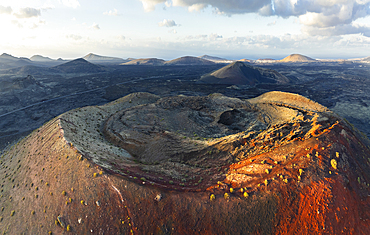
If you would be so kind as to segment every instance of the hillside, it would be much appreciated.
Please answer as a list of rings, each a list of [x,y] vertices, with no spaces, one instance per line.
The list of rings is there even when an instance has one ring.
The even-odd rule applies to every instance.
[[[279,61],[284,62],[311,62],[316,61],[316,60],[306,56],[298,54],[292,54],[288,56],[281,60]]]
[[[52,67],[54,69],[64,73],[94,73],[105,72],[106,70],[107,69],[102,66],[93,64],[81,58],[56,66]]]
[[[125,60],[121,58],[114,57],[102,56],[91,53],[90,53],[82,58],[86,60],[87,61],[93,63],[100,63],[105,64],[103,63],[112,64],[119,64],[127,62],[129,60]]]
[[[144,59],[135,59],[125,63],[121,64],[122,65],[149,65],[158,66],[163,65],[165,64],[165,60],[154,58],[146,58]]]
[[[370,192],[369,141],[351,127],[348,123],[326,108],[299,95],[281,92],[270,92],[253,99],[243,100],[215,94],[204,97],[175,96],[162,98],[148,93],[135,93],[103,106],[82,108],[70,111],[53,119],[8,150],[1,158],[0,176],[2,180],[0,222],[0,231],[9,234],[163,234],[337,234],[370,234]]]
[[[214,62],[207,60],[195,57],[189,56],[184,56],[186,57],[182,57],[172,60],[166,62],[165,65],[211,65],[215,64]]]
[[[282,75],[275,71],[251,66],[246,64],[242,62],[237,61],[211,73],[205,75],[201,77],[200,81],[207,83],[216,84],[244,85],[255,85],[259,83],[278,83],[283,84],[292,82],[291,80]]]

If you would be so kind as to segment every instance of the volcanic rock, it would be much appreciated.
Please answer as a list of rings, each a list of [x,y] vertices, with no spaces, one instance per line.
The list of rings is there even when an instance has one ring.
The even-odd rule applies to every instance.
[[[94,73],[105,72],[106,70],[103,66],[97,65],[94,64],[89,62],[84,59],[80,58],[57,66],[54,66],[53,69],[61,72],[68,73]]]
[[[244,85],[255,85],[259,83],[273,83],[284,84],[293,82],[288,78],[273,70],[255,67],[251,66],[239,61],[238,61],[224,67],[209,74],[203,75],[200,80],[202,82],[214,84]]]
[[[243,100],[216,94],[205,97],[176,96],[163,98],[147,93],[135,93],[103,106],[76,109],[55,118],[9,149],[1,158],[1,194],[0,231],[11,234],[68,234],[290,234],[368,234],[370,230],[370,188],[370,157],[369,141],[349,124],[327,108],[302,96],[281,92],[270,92],[253,99]]]

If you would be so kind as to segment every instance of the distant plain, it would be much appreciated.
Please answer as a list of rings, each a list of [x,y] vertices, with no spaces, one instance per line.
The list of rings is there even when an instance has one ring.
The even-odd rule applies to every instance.
[[[275,90],[296,93],[304,96],[326,106],[346,119],[370,138],[370,64],[365,62],[339,61],[286,63],[261,63],[251,62],[251,65],[274,70],[296,82],[292,84],[257,84],[253,86],[241,86],[226,84],[209,84],[200,82],[200,77],[223,67],[227,63],[216,63],[208,65],[162,65],[158,66],[148,65],[120,65],[111,61],[90,63],[82,59],[69,62],[61,60],[57,61],[41,61],[27,63],[23,61],[21,66],[1,64],[0,75],[0,149],[26,135],[52,118],[69,110],[85,106],[104,104],[134,92],[147,92],[162,96],[182,95],[193,96],[221,93],[227,96],[245,99],[255,97],[269,91]]]

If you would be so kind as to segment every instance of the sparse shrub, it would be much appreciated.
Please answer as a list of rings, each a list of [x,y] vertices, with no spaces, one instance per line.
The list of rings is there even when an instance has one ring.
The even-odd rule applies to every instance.
[[[245,191],[243,195],[245,198],[249,197],[249,194],[246,192]]]
[[[233,190],[235,189],[231,188],[229,189],[230,193],[233,193],[235,191]]]
[[[224,199],[229,200],[230,199],[230,195],[227,193],[224,194]]]
[[[62,191],[62,195],[65,196],[66,196],[66,192],[64,191]]]
[[[215,196],[216,195],[212,194],[210,196],[210,201],[211,201],[215,200]]]
[[[12,210],[10,216],[14,216],[15,212],[15,210]]]

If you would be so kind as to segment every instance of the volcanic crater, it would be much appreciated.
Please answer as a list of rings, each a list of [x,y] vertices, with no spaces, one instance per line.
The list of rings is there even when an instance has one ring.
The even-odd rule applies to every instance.
[[[343,119],[325,107],[299,95],[281,92],[270,92],[252,99],[245,100],[214,94],[204,97],[179,96],[171,97],[161,97],[147,93],[134,93],[106,105],[82,108],[70,111],[52,120],[23,140],[2,157],[3,176],[5,191],[0,200],[4,206],[0,223],[8,224],[7,231],[20,233],[30,226],[32,232],[76,233],[145,234],[334,234],[358,234],[370,232],[370,204],[370,157],[369,140]],[[32,216],[41,220],[39,209],[44,205],[45,218],[40,226],[32,226]],[[17,188],[24,187],[28,188],[31,182],[38,192],[51,191],[37,198],[31,189],[25,192]],[[16,199],[16,206],[5,198]],[[79,164],[88,162],[88,170]],[[48,198],[57,195],[52,204]],[[4,183],[9,177],[12,183]],[[72,190],[64,190],[67,184]],[[64,204],[66,194],[69,200]],[[22,224],[19,220],[30,221]]]

